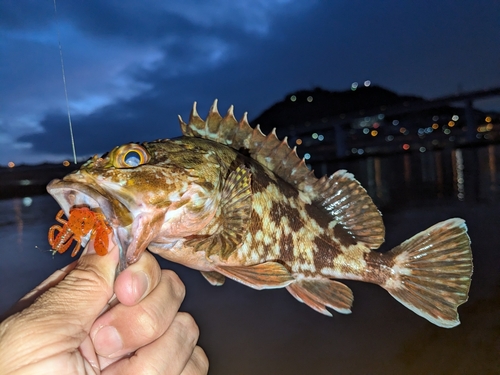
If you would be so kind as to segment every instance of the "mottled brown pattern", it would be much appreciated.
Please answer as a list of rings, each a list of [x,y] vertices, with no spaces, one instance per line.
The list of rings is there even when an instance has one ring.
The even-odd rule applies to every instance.
[[[366,281],[381,285],[382,285],[390,278],[392,273],[392,269],[395,263],[394,258],[391,253],[383,253],[376,251],[366,252],[364,258],[367,264],[366,277]]]
[[[314,261],[314,265],[318,271],[324,267],[331,267],[335,264],[335,260],[337,256],[343,253],[341,246],[336,242],[330,239],[323,236],[318,236],[315,241],[315,243],[319,251],[315,254]]]
[[[338,224],[333,228],[333,229],[335,237],[340,243],[342,246],[347,247],[358,244],[357,243],[357,242],[351,234],[347,232],[347,231],[342,225]]]
[[[225,117],[220,116],[214,102],[206,121],[200,118],[194,106],[188,124],[180,120],[184,136],[175,140],[163,140],[141,144],[133,143],[120,146],[100,158],[96,156],[84,165],[81,170],[49,185],[48,189],[67,212],[72,205],[83,204],[106,211],[107,219],[120,228],[118,243],[127,250],[120,256],[120,270],[137,260],[146,247],[165,258],[202,271],[212,284],[220,285],[225,279],[215,271],[255,288],[286,287],[296,298],[328,316],[327,305],[344,313],[349,311],[352,295],[348,288],[326,278],[351,279],[372,282],[380,285],[406,306],[439,326],[451,327],[459,323],[456,308],[467,300],[472,264],[470,245],[464,220],[450,219],[418,234],[386,254],[374,252],[384,241],[385,230],[381,216],[369,196],[352,174],[344,170],[317,179],[286,141],[278,139],[274,131],[265,136],[257,126],[251,129],[245,114],[239,123],[234,117],[232,106]],[[140,155],[139,165],[128,165],[126,158],[131,149]]]

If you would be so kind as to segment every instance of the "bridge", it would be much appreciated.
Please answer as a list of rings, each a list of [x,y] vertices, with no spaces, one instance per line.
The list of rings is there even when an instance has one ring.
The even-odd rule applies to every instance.
[[[467,130],[467,141],[472,142],[476,140],[476,136],[477,120],[474,108],[474,101],[491,97],[500,96],[500,87],[473,91],[452,95],[444,96],[429,100],[421,99],[406,101],[398,105],[382,106],[365,110],[344,113],[337,116],[329,117],[323,122],[318,122],[313,124],[305,131],[297,131],[296,136],[301,136],[317,132],[334,129],[335,133],[336,153],[338,158],[346,155],[347,135],[347,126],[360,121],[362,118],[382,115],[385,117],[391,117],[411,114],[458,103],[463,105]]]

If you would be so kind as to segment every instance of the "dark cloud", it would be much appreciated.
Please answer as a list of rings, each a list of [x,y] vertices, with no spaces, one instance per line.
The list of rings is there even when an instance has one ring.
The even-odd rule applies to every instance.
[[[292,91],[320,86],[329,89],[345,89],[354,81],[369,79],[378,84],[399,92],[432,97],[453,93],[459,85],[466,90],[500,85],[500,29],[495,14],[500,14],[500,3],[489,0],[458,4],[443,0],[431,3],[371,2],[317,2],[299,11],[296,2],[255,14],[255,26],[244,16],[247,12],[231,15],[235,3],[222,1],[221,14],[211,13],[203,19],[198,8],[183,13],[155,2],[83,2],[58,4],[60,17],[100,43],[124,43],[124,49],[128,45],[152,45],[163,55],[152,66],[132,65],[125,70],[127,78],[147,88],[83,115],[75,115],[73,119],[78,153],[84,154],[105,152],[116,145],[130,141],[142,141],[180,135],[176,114],[187,116],[194,100],[198,101],[200,113],[204,115],[215,98],[220,100],[219,110],[224,113],[230,104],[235,104],[237,117],[247,110],[251,119]],[[22,136],[19,141],[32,143],[34,152],[70,154],[69,129],[66,115],[52,111],[39,122],[46,132]],[[11,10],[9,25],[22,25],[19,14]],[[28,21],[29,28],[42,24]],[[96,59],[91,48],[89,61]],[[92,80],[91,70],[85,79]],[[34,17],[30,10],[27,18]]]

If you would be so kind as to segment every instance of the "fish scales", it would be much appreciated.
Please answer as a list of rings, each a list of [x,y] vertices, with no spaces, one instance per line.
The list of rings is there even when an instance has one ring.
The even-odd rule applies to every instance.
[[[472,274],[472,257],[466,223],[460,218],[449,219],[417,234],[392,250],[383,253],[376,251],[384,241],[385,229],[381,215],[369,196],[353,175],[343,170],[318,179],[288,144],[286,138],[280,141],[274,130],[267,135],[249,125],[245,114],[240,121],[235,120],[232,106],[224,117],[220,115],[215,102],[205,120],[198,115],[195,102],[188,123],[179,118],[183,136],[177,139],[162,139],[154,142],[134,143],[119,146],[101,157],[95,156],[82,166],[80,170],[49,184],[48,189],[68,215],[72,207],[87,206],[104,214],[114,233],[114,238],[120,249],[120,270],[136,261],[147,248],[165,258],[198,270],[212,285],[222,285],[227,277],[257,289],[285,287],[295,298],[321,313],[331,315],[330,309],[349,314],[353,300],[352,291],[336,279],[350,279],[379,284],[405,306],[436,325],[449,328],[459,324],[457,308],[467,300]]]

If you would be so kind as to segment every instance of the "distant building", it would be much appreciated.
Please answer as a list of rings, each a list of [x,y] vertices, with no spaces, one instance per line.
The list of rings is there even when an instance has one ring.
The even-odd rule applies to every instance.
[[[413,96],[402,96],[377,86],[369,87],[352,87],[349,91],[333,92],[317,88],[313,90],[305,90],[286,95],[284,100],[275,104],[252,121],[252,125],[260,124],[262,131],[267,134],[275,127],[280,139],[287,135],[290,146],[299,145],[299,155],[305,157],[309,164],[322,163],[329,160],[367,155],[417,151],[419,152],[480,142],[494,142],[500,140],[500,114],[488,114],[472,109],[471,105],[463,107],[447,105],[453,98],[429,100]],[[470,130],[467,126],[469,122],[473,124]]]

